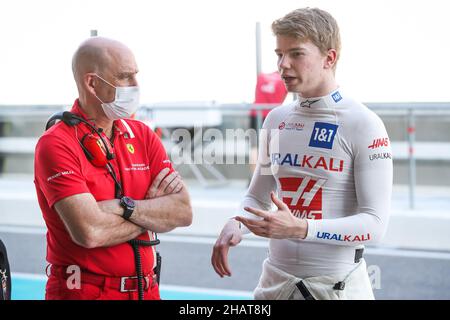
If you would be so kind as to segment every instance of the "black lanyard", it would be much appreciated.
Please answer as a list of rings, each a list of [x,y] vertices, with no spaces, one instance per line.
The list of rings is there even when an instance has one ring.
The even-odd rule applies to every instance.
[[[120,199],[121,199],[123,195],[123,191],[122,186],[117,177],[115,173],[114,168],[110,162],[108,162],[108,164],[106,166],[109,174],[110,174],[114,181],[115,185],[115,198]]]

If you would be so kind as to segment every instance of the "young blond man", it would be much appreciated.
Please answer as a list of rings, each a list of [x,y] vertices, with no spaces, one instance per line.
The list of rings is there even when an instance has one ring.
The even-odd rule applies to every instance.
[[[335,78],[335,72],[341,49],[339,29],[336,21],[330,14],[320,9],[305,8],[296,10],[273,22],[272,29],[276,39],[276,53],[278,57],[278,68],[288,91],[299,94],[299,99],[291,104],[275,108],[266,118],[260,138],[258,163],[247,193],[242,202],[240,214],[225,225],[214,247],[211,260],[214,270],[221,276],[232,276],[227,256],[229,248],[238,244],[246,231],[270,239],[268,256],[263,264],[263,270],[257,287],[254,292],[255,299],[374,299],[363,255],[364,245],[378,242],[384,235],[388,222],[392,183],[392,158],[389,139],[383,123],[378,116],[362,104],[356,101],[339,86]],[[271,211],[272,204],[276,205],[276,211]]]

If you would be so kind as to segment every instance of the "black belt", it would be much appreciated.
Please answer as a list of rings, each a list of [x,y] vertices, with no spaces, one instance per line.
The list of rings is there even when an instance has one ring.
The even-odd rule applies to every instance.
[[[364,248],[359,248],[361,249],[356,249],[355,252],[355,256],[354,261],[355,263],[359,263],[359,262],[362,258],[363,256]]]

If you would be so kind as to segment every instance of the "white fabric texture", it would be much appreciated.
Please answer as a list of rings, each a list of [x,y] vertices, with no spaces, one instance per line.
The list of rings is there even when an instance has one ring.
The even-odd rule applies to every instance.
[[[302,282],[308,291],[315,300],[374,300],[374,297],[369,277],[365,260],[363,258],[348,274],[344,274],[313,277],[302,279],[285,272],[272,264],[267,258],[263,264],[263,272],[260,278],[258,285],[254,291],[254,296],[255,300],[305,300],[304,296],[296,284]],[[335,284],[341,282],[346,283],[341,291],[334,288]]]
[[[269,260],[279,268],[297,277],[303,278],[348,272],[354,268],[355,249],[379,242],[382,238],[388,225],[392,186],[392,153],[389,139],[384,125],[379,117],[365,106],[351,98],[340,88],[323,97],[303,99],[273,109],[266,118],[260,134],[258,162],[248,191],[241,204],[240,215],[258,219],[241,208],[248,206],[271,211],[272,203],[269,192],[276,191],[279,198],[285,202],[296,217],[308,219],[308,233],[306,239],[271,239],[269,246]]]

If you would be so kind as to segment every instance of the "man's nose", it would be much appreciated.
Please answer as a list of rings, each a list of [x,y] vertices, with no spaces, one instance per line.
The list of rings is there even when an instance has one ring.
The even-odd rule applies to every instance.
[[[283,56],[279,58],[278,65],[279,70],[285,69],[289,69],[291,65],[290,62],[289,58],[285,55],[283,55]]]
[[[130,85],[133,86],[138,86],[139,84],[138,80],[137,79],[136,75],[135,75],[131,78],[130,83]]]

